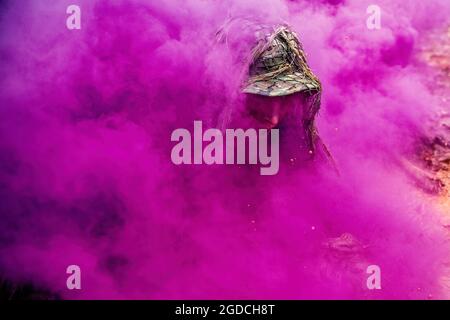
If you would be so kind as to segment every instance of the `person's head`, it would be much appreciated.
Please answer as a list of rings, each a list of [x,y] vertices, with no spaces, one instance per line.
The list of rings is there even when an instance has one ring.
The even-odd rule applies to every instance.
[[[273,32],[259,39],[252,51],[253,58],[248,68],[248,77],[245,82],[242,91],[245,96],[245,108],[253,117],[259,125],[270,129],[291,121],[286,120],[297,118],[297,125],[301,124],[304,116],[308,117],[312,115],[309,109],[313,110],[318,104],[312,105],[311,97],[320,97],[321,85],[317,78],[308,67],[302,46],[296,34],[285,26],[273,28]],[[315,101],[320,101],[320,98]]]
[[[303,110],[304,104],[304,98],[299,94],[272,97],[260,95],[247,94],[245,96],[245,112],[253,121],[254,127],[267,129],[278,128],[289,125],[295,125],[300,126],[304,114]]]

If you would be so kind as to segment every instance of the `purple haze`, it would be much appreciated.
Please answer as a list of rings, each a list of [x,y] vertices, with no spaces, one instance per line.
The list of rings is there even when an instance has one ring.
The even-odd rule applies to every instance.
[[[354,298],[358,299],[441,298],[448,295],[440,282],[449,250],[445,232],[430,199],[411,183],[398,165],[400,157],[408,157],[411,145],[439,104],[425,84],[429,78],[415,58],[418,40],[428,31],[446,26],[449,1],[376,1],[382,10],[382,30],[366,29],[366,8],[373,1],[180,1],[62,1],[4,1],[0,17],[0,274],[16,283],[29,282],[60,294],[64,298],[169,298],[274,298]],[[339,177],[326,165],[291,171],[281,169],[276,177],[262,177],[252,169],[224,166],[174,166],[170,159],[170,133],[177,128],[191,128],[195,119],[210,127],[220,127],[225,113],[239,108],[240,58],[252,45],[240,29],[230,30],[232,52],[214,44],[215,33],[229,17],[254,16],[269,22],[286,21],[299,33],[311,66],[323,84],[322,108],[317,125],[339,168]],[[355,254],[330,248],[330,239],[349,232],[362,246]],[[77,263],[82,269],[82,291],[66,290],[66,266]],[[82,30],[66,29],[66,6],[76,3],[82,8]],[[378,264],[382,271],[382,290],[366,289],[366,266]]]

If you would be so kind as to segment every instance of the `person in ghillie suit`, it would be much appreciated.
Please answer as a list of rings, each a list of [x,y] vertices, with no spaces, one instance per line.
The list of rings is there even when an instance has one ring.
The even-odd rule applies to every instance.
[[[314,159],[319,153],[323,155],[334,165],[331,155],[319,136],[315,121],[320,108],[322,88],[320,81],[309,68],[304,50],[297,34],[287,24],[277,24],[270,26],[245,19],[231,19],[217,33],[218,41],[227,43],[230,28],[236,23],[240,26],[238,32],[250,33],[254,36],[251,50],[245,59],[245,69],[242,76],[242,84],[240,90],[244,95],[245,113],[253,118],[253,127],[257,127],[270,129],[275,128],[280,128],[281,148],[291,163],[303,163],[307,160]],[[241,37],[247,40],[252,37]]]

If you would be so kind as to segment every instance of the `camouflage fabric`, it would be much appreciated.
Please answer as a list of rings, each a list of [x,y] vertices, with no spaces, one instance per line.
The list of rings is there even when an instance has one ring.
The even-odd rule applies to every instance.
[[[252,53],[252,61],[249,72],[249,77],[244,86],[243,91],[245,93],[255,94],[267,96],[281,96],[288,95],[299,92],[306,92],[310,94],[320,93],[321,89],[321,85],[318,79],[312,72],[307,64],[305,54],[296,34],[284,26],[279,27],[271,34],[261,38]]]

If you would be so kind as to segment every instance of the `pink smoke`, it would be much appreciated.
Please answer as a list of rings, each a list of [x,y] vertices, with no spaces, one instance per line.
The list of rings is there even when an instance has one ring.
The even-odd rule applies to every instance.
[[[440,283],[448,250],[446,235],[431,200],[413,185],[398,165],[399,158],[409,155],[411,145],[440,105],[425,84],[428,75],[414,57],[421,35],[448,24],[449,1],[376,1],[382,10],[382,30],[366,29],[366,8],[372,1],[156,1],[76,1],[82,10],[82,30],[66,30],[66,8],[75,1],[58,0],[49,5],[47,1],[4,2],[0,19],[0,213],[0,275],[18,283],[30,282],[59,294],[63,298],[111,298],[186,299],[205,298],[302,299],[306,298],[405,299],[442,298],[448,295]],[[322,107],[317,126],[336,160],[340,176],[324,165],[297,171],[282,170],[276,177],[262,177],[250,170],[234,167],[174,166],[170,160],[170,133],[177,128],[192,128],[193,120],[202,120],[211,127],[220,126],[224,110],[234,109],[240,77],[238,56],[252,46],[238,30],[231,30],[233,52],[214,44],[215,33],[228,18],[240,16],[253,17],[273,23],[287,22],[299,33],[311,66],[323,84]],[[329,249],[330,240],[348,232],[361,243],[362,252],[348,255]],[[82,291],[66,290],[66,266],[77,263],[82,269]],[[366,265],[378,264],[382,271],[382,291],[366,289]]]

